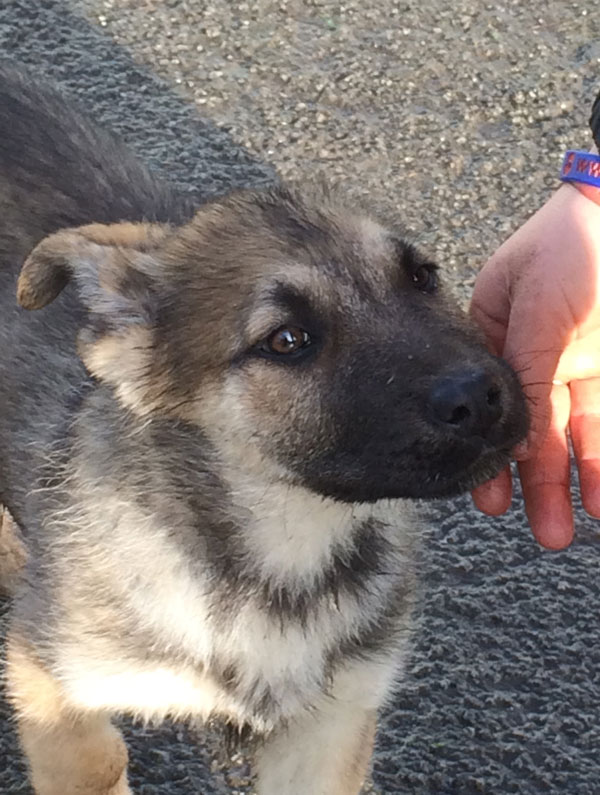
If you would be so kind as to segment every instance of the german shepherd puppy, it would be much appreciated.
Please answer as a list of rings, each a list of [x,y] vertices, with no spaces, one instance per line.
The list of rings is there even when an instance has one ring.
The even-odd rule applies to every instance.
[[[0,498],[24,532],[29,559],[15,596],[8,648],[8,689],[38,795],[126,795],[127,751],[109,716],[124,712],[150,719],[219,716],[262,737],[255,759],[260,795],[350,795],[358,792],[368,767],[378,710],[398,679],[405,659],[414,586],[412,556],[418,529],[406,500],[458,494],[498,473],[527,429],[526,409],[517,378],[507,365],[490,355],[439,286],[435,266],[389,225],[321,190],[298,191],[283,187],[235,193],[193,208],[157,180],[117,140],[89,124],[55,92],[39,88],[31,77],[4,68],[0,74]]]

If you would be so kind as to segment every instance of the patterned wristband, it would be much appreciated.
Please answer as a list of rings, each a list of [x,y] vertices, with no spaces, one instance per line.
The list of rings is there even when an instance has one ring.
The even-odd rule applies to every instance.
[[[600,187],[600,156],[592,154],[588,152],[575,150],[568,150],[565,154],[561,170],[560,179],[563,181],[574,181]]]
[[[560,177],[561,181],[568,182],[585,196],[600,205],[600,156],[583,151],[569,150],[564,157]]]

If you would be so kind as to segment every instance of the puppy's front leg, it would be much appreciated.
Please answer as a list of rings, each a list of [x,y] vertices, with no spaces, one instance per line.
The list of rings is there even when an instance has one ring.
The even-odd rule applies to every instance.
[[[376,711],[331,701],[315,712],[307,712],[301,719],[289,724],[287,728],[277,731],[267,740],[258,757],[258,782],[257,791],[260,795],[357,795],[360,791],[368,771],[373,748],[376,726]]]
[[[9,695],[16,709],[20,739],[29,763],[33,785],[37,795],[131,795],[126,776],[127,752],[123,739],[105,714],[85,713],[71,707],[66,700],[59,685],[39,663],[31,649],[13,632],[9,639],[7,653],[7,684]]]

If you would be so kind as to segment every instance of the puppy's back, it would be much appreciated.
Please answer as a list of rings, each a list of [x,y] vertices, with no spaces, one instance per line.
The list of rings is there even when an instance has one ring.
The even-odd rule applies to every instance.
[[[181,221],[188,213],[183,202],[149,173],[124,144],[93,124],[59,93],[46,85],[39,87],[39,80],[31,73],[0,62],[0,256],[14,258],[16,244],[24,255],[42,238],[60,228],[94,222],[110,223],[120,220]]]
[[[106,223],[143,220],[181,222],[192,213],[185,203],[150,173],[120,141],[92,123],[58,92],[43,84],[32,74],[4,62],[0,64],[0,435],[0,497],[9,490],[13,495],[26,480],[22,474],[33,465],[34,448],[40,450],[66,421],[65,411],[72,394],[87,377],[75,350],[75,337],[83,314],[73,290],[67,288],[57,301],[40,312],[27,312],[16,305],[16,279],[26,257],[45,236],[63,228],[94,222]],[[17,457],[2,452],[12,445],[21,452]],[[19,515],[14,503],[8,506]]]

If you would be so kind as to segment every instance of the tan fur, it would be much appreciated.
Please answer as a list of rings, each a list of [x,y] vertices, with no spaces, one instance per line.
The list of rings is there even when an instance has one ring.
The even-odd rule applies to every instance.
[[[66,700],[59,685],[42,667],[26,644],[14,633],[8,640],[7,659],[7,689],[16,711],[20,740],[29,760],[33,785],[37,795],[130,795],[126,773],[127,750],[120,734],[102,713],[85,714],[72,709]]]
[[[109,225],[101,224],[90,224],[79,228],[78,232],[85,236],[91,241],[101,245],[116,246],[135,249],[141,251],[147,251],[162,243],[171,229],[168,225],[145,223],[137,223],[123,222]]]
[[[358,795],[368,774],[376,729],[376,714],[375,710],[345,709],[335,705],[320,712],[312,713],[266,742],[258,759],[259,779],[257,790],[258,795],[331,795]]]
[[[79,339],[78,350],[82,359],[91,373],[107,383],[116,384],[117,393],[122,403],[140,415],[148,414],[160,405],[160,401],[152,399],[152,394],[160,395],[162,382],[153,381],[151,390],[142,375],[149,364],[152,339],[150,332],[145,327],[135,327],[120,335],[108,335],[90,344]]]
[[[18,527],[7,510],[0,505],[0,591],[9,594],[13,593],[18,583],[22,570],[27,558],[27,552]]]

